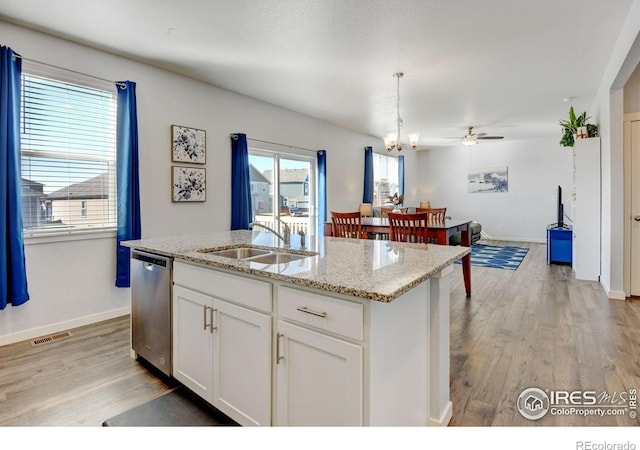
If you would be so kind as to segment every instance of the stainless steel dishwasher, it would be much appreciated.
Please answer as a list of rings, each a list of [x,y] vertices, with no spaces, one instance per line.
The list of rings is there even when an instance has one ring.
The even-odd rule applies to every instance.
[[[131,308],[131,330],[132,348],[137,355],[147,361],[169,377],[172,373],[172,337],[171,314],[172,279],[172,258],[148,253],[133,249],[131,253],[131,283],[132,287]]]

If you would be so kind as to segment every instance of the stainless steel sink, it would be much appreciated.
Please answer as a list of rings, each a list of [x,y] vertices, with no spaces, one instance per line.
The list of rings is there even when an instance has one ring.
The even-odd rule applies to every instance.
[[[212,248],[206,248],[198,250],[198,252],[232,259],[243,260],[249,262],[255,262],[268,265],[275,264],[281,264],[317,255],[315,252],[308,252],[304,254],[286,252],[281,249],[258,248],[251,246],[242,246],[238,247],[230,248],[219,250]]]
[[[237,248],[233,248],[222,250],[215,251],[213,250],[208,251],[204,250],[199,250],[203,253],[208,253],[213,255],[236,259],[243,259],[250,258],[255,256],[271,254],[270,250],[254,248],[252,247],[239,247]]]
[[[260,256],[250,257],[247,261],[260,263],[265,264],[280,264],[302,259],[309,257],[309,255],[305,255],[289,253],[279,252],[274,252]]]

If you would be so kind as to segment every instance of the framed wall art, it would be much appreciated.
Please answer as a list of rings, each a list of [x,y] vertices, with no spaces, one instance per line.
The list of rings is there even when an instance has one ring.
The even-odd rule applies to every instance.
[[[202,202],[206,201],[206,168],[172,166],[172,202]]]
[[[485,193],[508,192],[508,169],[505,165],[501,167],[473,168],[469,168],[468,175],[468,191],[471,193]]]
[[[201,164],[205,164],[206,160],[206,131],[177,125],[172,125],[171,129],[172,139],[172,161],[177,162]]]

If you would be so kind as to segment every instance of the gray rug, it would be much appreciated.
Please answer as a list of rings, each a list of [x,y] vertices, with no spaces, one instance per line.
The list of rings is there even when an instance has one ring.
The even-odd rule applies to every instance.
[[[239,426],[236,422],[182,386],[172,391],[146,403],[104,421],[102,426],[133,427],[147,427],[154,426],[165,427],[176,426],[180,427],[195,426]]]

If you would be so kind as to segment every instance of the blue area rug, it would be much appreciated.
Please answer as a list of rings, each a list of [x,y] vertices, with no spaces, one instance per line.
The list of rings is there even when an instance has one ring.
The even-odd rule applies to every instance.
[[[528,252],[528,248],[509,246],[498,246],[479,244],[471,246],[471,264],[477,266],[514,270],[516,270]],[[460,259],[456,263],[460,264]]]

